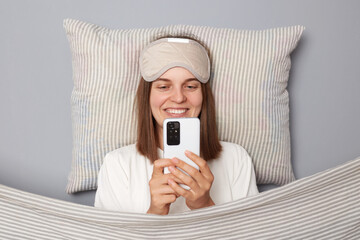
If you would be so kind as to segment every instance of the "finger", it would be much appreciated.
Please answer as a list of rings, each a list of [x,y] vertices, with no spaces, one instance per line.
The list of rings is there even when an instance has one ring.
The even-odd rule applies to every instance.
[[[178,178],[171,173],[167,174],[164,174],[158,177],[152,179],[154,180],[153,182],[157,185],[165,185],[169,184],[167,182],[167,180],[170,178],[174,180],[179,183],[183,183],[181,179]]]
[[[152,177],[149,182],[150,190],[152,192],[158,193],[156,192],[156,188],[157,189],[161,188],[165,186],[168,186],[168,179],[170,178],[174,180],[179,183],[183,183],[183,181],[176,177],[172,174],[171,173],[169,174],[164,174],[160,176]]]
[[[207,180],[212,181],[213,181],[213,175],[207,163],[204,159],[190,151],[186,150],[185,153],[186,156],[199,166],[199,169],[202,174]]]
[[[162,197],[161,197],[163,202],[166,204],[168,203],[172,203],[176,201],[177,197],[175,194],[169,194],[167,195],[162,195]]]
[[[168,173],[167,179],[166,177],[164,182],[167,184],[167,180],[170,178],[174,180],[175,182],[179,183],[183,183],[183,181],[171,173],[169,175]]]
[[[174,190],[177,195],[182,196],[185,198],[187,198],[189,193],[188,194],[188,190],[186,190],[178,185],[174,180],[170,179],[168,179],[168,183],[170,187]]]
[[[184,173],[175,167],[171,166],[170,165],[169,169],[173,175],[182,180],[183,183],[188,186],[194,191],[197,191],[199,188],[199,186],[195,180],[190,176]]]
[[[172,194],[176,194],[176,192],[167,184],[165,185],[164,185],[158,188],[154,189],[155,190],[151,193],[154,195],[163,195]]]
[[[203,175],[197,169],[183,161],[179,159],[175,158],[173,158],[172,161],[175,166],[178,167],[183,170],[192,177],[195,181],[199,183],[205,181],[207,181]],[[174,175],[178,177],[178,176],[173,173]],[[183,178],[182,180],[184,180]]]
[[[167,166],[173,165],[173,164],[170,159],[159,159],[155,161],[154,160],[153,172],[153,176],[159,175],[163,175],[163,171],[164,167],[169,167]]]

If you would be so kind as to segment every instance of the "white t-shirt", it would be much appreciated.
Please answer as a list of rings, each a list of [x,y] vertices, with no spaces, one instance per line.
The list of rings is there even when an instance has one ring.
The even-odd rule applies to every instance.
[[[153,165],[150,160],[139,153],[136,149],[135,144],[120,148],[108,153],[105,158],[98,175],[98,187],[95,198],[95,207],[124,212],[146,213],[149,209],[151,200],[149,182],[152,176],[153,169]],[[258,190],[256,184],[255,175],[251,159],[247,152],[239,145],[226,142],[220,142],[223,148],[219,158],[207,162],[211,171],[215,177],[210,191],[210,195],[215,205],[220,204],[257,194]],[[184,198],[180,196],[176,201],[170,205],[169,214],[185,212],[190,210],[186,205]],[[162,150],[158,149],[160,158],[163,154]]]

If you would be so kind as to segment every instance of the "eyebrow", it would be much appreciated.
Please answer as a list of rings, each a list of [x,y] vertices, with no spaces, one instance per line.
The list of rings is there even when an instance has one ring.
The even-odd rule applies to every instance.
[[[171,79],[165,78],[159,78],[154,81],[160,81],[158,80],[165,81],[171,81]],[[196,78],[187,78],[189,79],[185,79],[185,81],[194,81],[194,80],[198,81],[198,79]]]

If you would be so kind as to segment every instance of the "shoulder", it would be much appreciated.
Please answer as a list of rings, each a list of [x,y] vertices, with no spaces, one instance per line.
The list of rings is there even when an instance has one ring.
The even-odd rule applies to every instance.
[[[117,160],[125,161],[130,161],[131,159],[138,158],[140,154],[138,152],[136,148],[136,144],[131,144],[111,151],[106,154],[105,157],[104,162],[110,163],[108,162],[114,162]]]
[[[119,155],[125,155],[132,154],[136,153],[136,145],[134,144],[130,144],[132,145],[128,145],[111,151],[106,154],[109,155],[114,156]]]
[[[245,166],[250,167],[252,166],[252,162],[251,158],[246,150],[240,145],[233,143],[221,141],[220,143],[221,143],[223,149],[221,153],[220,159],[224,160],[228,165],[237,165],[237,166],[241,165]]]
[[[234,143],[228,142],[220,141],[221,144],[223,149],[222,152],[224,154],[230,154],[243,155],[248,156],[248,154],[246,150],[240,145]]]
[[[139,171],[139,169],[146,167],[148,167],[148,165],[151,165],[151,161],[137,151],[136,144],[130,144],[132,145],[125,146],[114,150],[109,152],[106,154],[102,165],[101,168],[115,169],[119,169],[120,167],[123,171],[127,172],[134,171]]]
[[[137,157],[138,154],[136,148],[135,144],[125,146],[111,151],[106,154],[102,165],[101,168],[106,168],[110,170],[113,169],[117,169],[121,168],[125,170],[127,169],[129,165],[131,160]]]

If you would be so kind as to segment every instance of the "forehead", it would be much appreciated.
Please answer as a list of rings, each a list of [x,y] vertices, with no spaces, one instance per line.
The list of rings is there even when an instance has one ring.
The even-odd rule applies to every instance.
[[[164,73],[158,78],[175,79],[173,80],[180,79],[188,79],[192,78],[196,79],[196,78],[190,71],[185,68],[181,67],[173,67],[175,68],[171,68]]]

